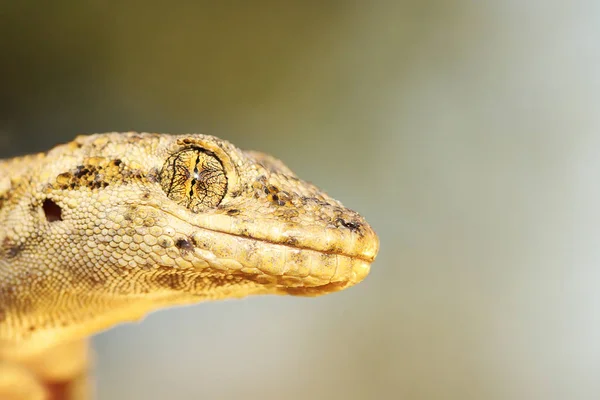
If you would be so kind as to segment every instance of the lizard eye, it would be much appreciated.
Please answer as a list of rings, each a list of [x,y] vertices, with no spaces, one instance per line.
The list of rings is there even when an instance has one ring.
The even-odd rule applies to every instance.
[[[171,155],[164,164],[159,176],[161,187],[170,199],[188,208],[193,212],[200,212],[204,209],[215,207],[219,205],[227,191],[227,177],[221,161],[211,152],[201,148],[194,147],[181,150]]]

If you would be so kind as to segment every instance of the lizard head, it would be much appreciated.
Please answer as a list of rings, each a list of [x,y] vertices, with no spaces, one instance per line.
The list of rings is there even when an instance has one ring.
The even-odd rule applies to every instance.
[[[241,150],[226,141],[208,135],[116,134],[80,136],[69,146],[75,146],[77,156],[70,160],[71,170],[59,174],[47,192],[49,198],[64,209],[64,220],[95,217],[94,227],[85,221],[73,222],[71,226],[89,226],[81,236],[83,256],[100,264],[99,280],[115,272],[145,271],[134,285],[134,292],[179,291],[207,298],[241,297],[250,294],[268,294],[317,295],[340,290],[358,283],[365,278],[378,251],[379,243],[376,234],[359,214],[348,209],[316,187],[300,179],[279,160],[261,153]]]

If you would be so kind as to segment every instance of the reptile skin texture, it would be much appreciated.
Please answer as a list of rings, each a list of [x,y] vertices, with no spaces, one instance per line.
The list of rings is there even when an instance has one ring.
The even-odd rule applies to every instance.
[[[80,136],[47,152],[0,161],[0,399],[65,399],[86,398],[89,394],[87,337],[121,322],[138,320],[154,310],[170,306],[262,294],[314,296],[340,291],[365,279],[380,247],[378,237],[364,219],[313,185],[298,178],[282,162],[266,154],[240,150],[228,142],[206,134],[175,135],[128,132]]]

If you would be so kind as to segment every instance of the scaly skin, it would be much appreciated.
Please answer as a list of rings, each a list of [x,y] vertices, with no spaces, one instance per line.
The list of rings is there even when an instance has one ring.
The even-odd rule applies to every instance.
[[[88,361],[81,340],[120,322],[136,320],[154,310],[168,306],[258,294],[284,294],[314,296],[341,290],[359,282],[366,276],[379,248],[378,238],[362,217],[310,184],[299,179],[278,160],[264,154],[240,150],[227,142],[212,136],[123,133],[80,136],[70,143],[56,147],[46,153],[0,161],[0,361],[0,375],[15,376],[11,382],[37,381],[41,393],[53,393],[54,398],[80,397]],[[51,355],[69,360],[41,368]],[[22,383],[23,387],[35,390],[35,385]],[[0,396],[4,384],[0,378]]]

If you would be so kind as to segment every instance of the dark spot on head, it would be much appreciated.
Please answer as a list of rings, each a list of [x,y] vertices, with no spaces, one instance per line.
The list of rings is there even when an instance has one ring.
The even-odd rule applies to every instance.
[[[280,206],[283,206],[291,202],[291,197],[289,193],[285,191],[279,191],[275,192],[272,192],[268,197],[270,201]]]
[[[293,237],[287,237],[289,238],[285,238],[283,242],[284,245],[293,246],[297,246],[299,241],[298,240],[297,238]]]
[[[24,246],[22,243],[17,243],[12,240],[8,237],[5,237],[2,244],[2,252],[7,255],[5,256],[10,259],[17,257],[22,250],[23,250]]]
[[[76,169],[73,175],[77,178],[81,178],[91,173],[90,169],[82,165],[79,165]]]
[[[79,165],[71,171],[63,173],[57,176],[55,188],[64,189],[86,188],[92,190],[97,190],[105,188],[112,184],[119,184],[124,185],[136,181],[146,180],[146,178],[143,172],[139,170],[132,170],[128,168],[121,159],[109,159],[101,157],[90,157],[85,160],[83,164]]]
[[[178,248],[185,251],[189,251],[193,249],[194,247],[191,242],[185,239],[181,238],[177,240],[175,244],[177,248]]]
[[[227,214],[231,216],[238,215],[240,214],[240,210],[236,209],[229,209],[227,212]]]
[[[0,209],[2,208],[4,204],[8,201],[10,197],[11,191],[5,191],[7,192],[0,193]]]
[[[142,196],[142,199],[147,200],[151,198],[149,197],[151,197],[149,192],[144,192]]]
[[[361,225],[359,223],[355,222],[348,222],[341,218],[336,219],[336,223],[345,227],[349,229],[354,232],[358,231],[359,230]]]
[[[7,257],[10,258],[14,258],[18,256],[21,251],[22,251],[24,246],[21,244],[17,244],[13,246],[8,248],[6,251]]]
[[[45,199],[42,205],[43,210],[46,218],[48,222],[53,223],[51,222],[62,221],[62,210],[59,205],[54,202],[53,200],[49,199]]]
[[[274,198],[279,206],[283,206],[287,204],[289,200],[289,198],[288,198],[284,195],[282,196],[281,194],[277,196],[274,195]],[[275,198],[276,196],[276,200]]]
[[[28,331],[30,332],[34,332],[36,329],[36,327],[32,325],[28,327]]]
[[[141,180],[144,178],[144,174],[139,170],[133,170],[131,171],[126,171],[128,172],[124,174],[125,179],[126,178],[125,182],[127,182],[130,180]]]

